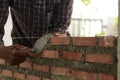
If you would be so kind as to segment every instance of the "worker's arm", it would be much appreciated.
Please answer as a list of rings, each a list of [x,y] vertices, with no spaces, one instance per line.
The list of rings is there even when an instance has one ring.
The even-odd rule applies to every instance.
[[[64,33],[65,31],[69,26],[71,20],[71,16],[73,7],[73,0],[59,0],[61,1],[55,4],[54,5],[53,13],[52,14],[51,25],[49,30],[52,32],[59,32]]]

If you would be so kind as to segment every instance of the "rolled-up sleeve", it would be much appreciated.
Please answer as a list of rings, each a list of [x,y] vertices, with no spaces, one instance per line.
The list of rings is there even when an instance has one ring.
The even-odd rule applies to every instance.
[[[59,0],[61,1],[55,4],[54,5],[52,16],[51,22],[50,31],[55,32],[63,32],[69,27],[71,20],[71,16],[73,9],[73,1],[75,0]]]

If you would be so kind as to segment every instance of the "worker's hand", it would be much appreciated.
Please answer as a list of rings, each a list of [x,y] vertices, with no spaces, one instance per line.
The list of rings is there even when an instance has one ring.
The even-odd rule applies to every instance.
[[[15,45],[6,47],[4,46],[0,46],[0,58],[1,58],[5,59],[6,63],[12,65],[18,65],[26,60],[26,57],[36,57],[36,56],[33,52],[32,54],[32,49],[24,46],[23,45],[19,45],[17,44]]]
[[[69,36],[65,33],[61,33],[57,32],[59,33],[55,32],[57,33],[52,33],[52,36],[55,37],[66,37]]]

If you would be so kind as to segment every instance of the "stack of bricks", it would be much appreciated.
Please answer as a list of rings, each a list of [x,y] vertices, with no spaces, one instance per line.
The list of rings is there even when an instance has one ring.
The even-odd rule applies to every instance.
[[[116,75],[117,71],[116,66],[117,68],[117,42],[116,44],[117,40],[115,37],[52,37],[48,42],[43,51],[37,57],[33,59],[29,58],[27,58],[25,62],[24,62],[19,65],[13,66],[7,65],[3,59],[0,59],[0,71],[1,69],[0,76],[0,80],[116,80]]]

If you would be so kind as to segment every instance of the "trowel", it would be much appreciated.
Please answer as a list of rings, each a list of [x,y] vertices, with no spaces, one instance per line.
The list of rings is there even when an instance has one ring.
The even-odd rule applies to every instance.
[[[36,41],[33,47],[32,51],[36,53],[36,54],[40,54],[43,50],[45,46],[46,46],[48,41],[53,34],[49,33],[50,34],[46,34],[41,37],[41,38]],[[62,35],[57,34],[53,35],[59,37],[57,36],[61,37],[65,36],[63,37],[67,36],[65,37],[70,36],[69,32],[66,32],[66,34],[60,34]]]
[[[51,34],[48,34],[44,35],[39,39],[36,41],[33,47],[32,51],[37,54],[39,54],[43,51],[44,47],[48,44],[47,43],[51,36]]]

